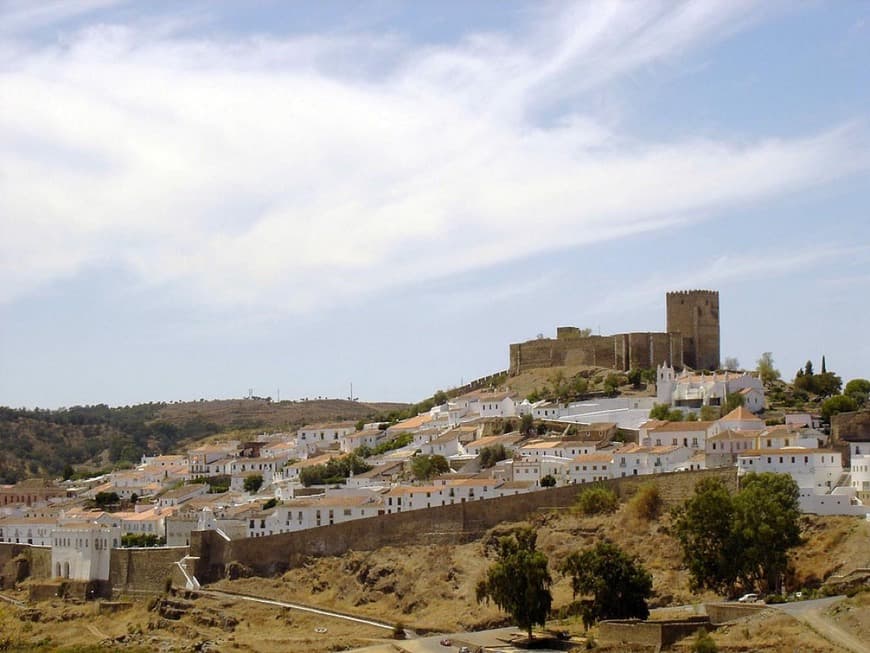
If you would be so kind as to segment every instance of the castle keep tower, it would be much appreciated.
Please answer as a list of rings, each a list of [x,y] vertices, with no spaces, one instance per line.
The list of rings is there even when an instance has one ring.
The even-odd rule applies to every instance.
[[[683,342],[683,360],[686,365],[696,369],[716,370],[719,366],[720,354],[719,291],[699,290],[668,292],[666,297],[667,311],[667,329],[669,333],[680,332]]]

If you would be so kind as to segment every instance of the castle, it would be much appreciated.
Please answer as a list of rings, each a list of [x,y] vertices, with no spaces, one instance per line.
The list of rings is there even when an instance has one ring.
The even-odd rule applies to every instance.
[[[720,364],[719,298],[718,291],[702,290],[670,292],[666,294],[666,332],[638,332],[609,335],[587,335],[577,327],[557,327],[557,338],[540,338],[510,345],[510,374],[516,374],[528,369],[569,365],[592,365],[626,371],[640,368],[655,369],[657,365],[668,362],[675,368],[684,368],[716,370]]]

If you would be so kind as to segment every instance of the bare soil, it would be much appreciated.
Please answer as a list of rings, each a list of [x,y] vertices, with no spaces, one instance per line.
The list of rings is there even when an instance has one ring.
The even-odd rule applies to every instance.
[[[528,522],[500,525],[480,540],[457,546],[425,544],[351,552],[339,557],[314,558],[276,579],[251,578],[217,583],[215,587],[262,597],[328,608],[389,623],[399,623],[418,632],[450,632],[508,625],[508,619],[494,605],[475,602],[475,586],[493,560],[496,539],[516,527],[532,525],[538,534],[538,547],[550,557],[553,577],[554,609],[572,601],[569,581],[554,571],[559,559],[574,549],[587,547],[604,538],[615,542],[643,562],[654,578],[653,606],[696,604],[717,597],[691,593],[676,542],[667,533],[668,516],[652,521],[641,520],[625,506],[611,516],[582,517],[568,510],[541,513]],[[37,603],[24,610],[0,602],[0,649],[24,651],[76,650],[223,651],[285,651],[323,653],[390,641],[390,631],[278,607],[201,596],[195,599],[175,598],[185,606],[175,615],[162,603],[137,598],[129,608],[112,615],[98,615],[97,605],[56,602]],[[805,543],[794,556],[796,587],[832,572],[867,564],[870,522],[844,517],[805,517],[804,524]],[[713,636],[721,651],[830,651],[833,645],[789,616],[768,610],[740,624],[719,630]],[[858,637],[870,637],[870,599],[859,594],[831,617]],[[584,634],[581,622],[571,618],[556,625],[578,635]]]

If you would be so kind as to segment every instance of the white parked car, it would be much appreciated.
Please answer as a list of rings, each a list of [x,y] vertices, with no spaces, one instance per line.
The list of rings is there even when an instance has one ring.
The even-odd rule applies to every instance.
[[[753,603],[758,601],[759,597],[757,593],[747,593],[739,598],[737,602],[744,603]]]

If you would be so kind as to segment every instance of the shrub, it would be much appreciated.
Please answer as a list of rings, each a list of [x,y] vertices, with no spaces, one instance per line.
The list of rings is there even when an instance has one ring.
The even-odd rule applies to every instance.
[[[715,642],[705,630],[699,629],[691,648],[692,653],[717,653],[718,648]]]
[[[398,640],[402,640],[406,638],[406,634],[404,625],[401,621],[395,624],[393,631],[393,638]]]
[[[637,518],[649,521],[657,519],[661,511],[662,505],[662,501],[658,486],[654,483],[647,483],[639,487],[629,503],[632,512]]]
[[[591,515],[614,512],[618,506],[618,497],[613,491],[606,487],[602,486],[596,486],[583,491],[578,495],[575,506],[583,515]]]

